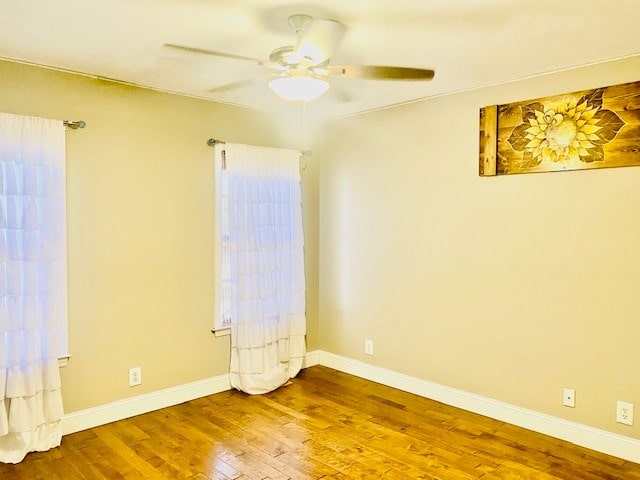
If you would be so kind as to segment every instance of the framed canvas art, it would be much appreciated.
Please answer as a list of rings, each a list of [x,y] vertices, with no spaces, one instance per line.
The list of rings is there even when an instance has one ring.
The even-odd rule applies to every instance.
[[[481,108],[480,114],[480,149],[479,174],[483,176],[589,169],[640,165],[640,81],[555,96]]]

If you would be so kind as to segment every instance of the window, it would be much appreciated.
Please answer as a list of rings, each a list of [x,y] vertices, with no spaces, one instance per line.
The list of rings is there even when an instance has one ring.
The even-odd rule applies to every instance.
[[[303,236],[299,151],[233,144],[216,145],[217,200],[216,205],[216,305],[215,328],[230,328],[231,338],[230,381],[232,387],[249,393],[264,393],[280,386],[300,370],[305,353],[306,316],[305,310],[304,240]]]
[[[68,357],[67,344],[66,194],[65,141],[65,128],[62,121],[0,113],[0,334],[4,334],[7,348],[20,351],[19,356],[26,362],[32,361],[31,356],[42,358]]]
[[[231,326],[231,283],[230,260],[230,236],[229,213],[229,188],[226,167],[226,151],[222,148],[216,146],[216,157],[215,162],[216,182],[215,186],[217,194],[216,199],[216,252],[215,259],[217,266],[216,284],[218,288],[216,299],[214,330],[219,331],[227,329]]]

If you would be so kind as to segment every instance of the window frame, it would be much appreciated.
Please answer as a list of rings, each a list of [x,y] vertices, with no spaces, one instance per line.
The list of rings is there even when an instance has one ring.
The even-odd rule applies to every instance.
[[[214,149],[214,265],[214,317],[211,331],[217,336],[230,335],[231,319],[229,313],[230,288],[229,261],[229,229],[228,206],[228,186],[226,174],[226,154],[223,144],[215,144]]]

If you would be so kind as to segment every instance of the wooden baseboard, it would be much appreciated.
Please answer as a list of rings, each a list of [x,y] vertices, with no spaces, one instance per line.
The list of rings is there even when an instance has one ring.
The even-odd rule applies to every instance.
[[[80,431],[152,411],[182,403],[194,399],[228,390],[231,388],[229,382],[229,374],[214,377],[133,397],[87,409],[78,411],[65,415],[62,419],[62,430],[64,435]]]
[[[225,391],[230,389],[229,374],[224,374],[218,376],[141,395],[83,410],[70,413],[64,416],[61,423],[64,435],[73,433],[163,408],[175,405],[197,398]],[[303,362],[303,369],[318,364],[320,351],[316,350],[307,353]]]
[[[438,401],[443,403],[567,441],[571,443],[627,460],[640,463],[640,440],[627,437],[555,417],[464,391],[441,385],[375,366],[353,359],[324,351],[318,351],[318,364],[408,392]]]
[[[319,365],[325,366],[469,411],[548,435],[588,448],[640,464],[640,440],[627,437],[519,407],[478,395],[431,382],[321,350],[316,350],[306,353],[303,368]],[[68,434],[177,404],[230,389],[228,373],[219,376],[138,396],[65,415],[62,420],[63,433]]]

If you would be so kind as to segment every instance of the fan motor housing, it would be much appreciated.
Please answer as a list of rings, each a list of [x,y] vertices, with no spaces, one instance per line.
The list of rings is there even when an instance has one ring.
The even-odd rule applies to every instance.
[[[296,47],[292,45],[285,45],[287,46],[276,48],[269,56],[269,60],[273,63],[286,66],[298,63],[298,58],[292,58],[297,57],[296,52]]]

